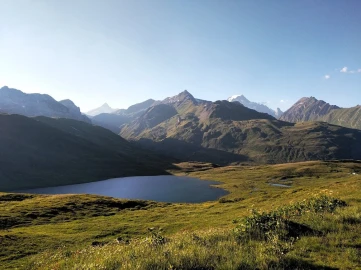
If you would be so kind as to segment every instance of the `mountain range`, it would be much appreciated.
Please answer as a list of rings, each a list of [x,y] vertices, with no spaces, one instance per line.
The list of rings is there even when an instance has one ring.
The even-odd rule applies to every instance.
[[[173,97],[169,97],[162,101],[156,101],[152,99],[149,99],[141,103],[136,104],[126,109],[115,110],[111,108],[106,104],[102,105],[102,106],[87,113],[87,115],[91,115],[93,123],[102,126],[111,130],[116,133],[119,133],[123,125],[130,123],[143,113],[147,109],[152,106],[162,103],[165,104],[170,103],[174,103],[174,98],[183,98],[180,96]],[[242,95],[236,95],[229,98],[228,97],[228,101],[233,102],[238,102],[242,104],[246,107],[255,110],[259,112],[266,113],[274,117],[279,118],[283,113],[278,107],[276,111],[271,109],[265,105],[258,103],[249,101],[247,98]],[[200,104],[208,104],[212,102],[200,99],[194,98],[195,101]]]
[[[71,100],[67,100],[57,101],[49,95],[43,94],[27,94],[22,92],[22,91],[5,86],[0,89],[0,113],[14,114],[18,114],[30,117],[39,116],[43,116],[57,118],[66,118],[78,120],[86,122],[91,123],[90,119],[81,113],[80,108],[75,105]]]
[[[319,122],[300,123],[296,124],[278,120],[268,114],[255,111],[244,106],[238,102],[220,101],[212,102],[196,100],[189,92],[185,91],[177,95],[157,102],[146,110],[141,116],[122,127],[120,135],[126,139],[135,141],[142,146],[179,159],[188,160],[208,161],[220,164],[228,164],[232,162],[250,162],[277,163],[317,159],[326,159],[349,158],[357,159],[361,158],[361,135],[360,131]]]
[[[79,108],[70,100],[57,101],[48,95],[28,94],[4,86],[0,91],[0,140],[0,190],[77,183],[99,180],[118,176],[164,174],[174,161],[200,161],[226,165],[232,163],[279,163],[309,160],[344,159],[361,159],[361,107],[341,108],[313,97],[301,99],[278,119],[270,114],[248,108],[243,103],[251,104],[244,96],[213,102],[196,98],[186,90],[177,95],[156,101],[152,99],[109,113],[101,113],[92,117],[92,120],[82,114]],[[110,106],[106,105],[102,108],[108,110]],[[266,109],[259,105],[257,110]],[[102,110],[93,110],[93,114]]]

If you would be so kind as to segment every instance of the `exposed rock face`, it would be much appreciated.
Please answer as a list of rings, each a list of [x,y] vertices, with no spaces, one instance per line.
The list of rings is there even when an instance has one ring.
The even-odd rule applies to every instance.
[[[91,122],[86,116],[82,115],[79,108],[70,100],[66,100],[59,102],[54,99],[50,96],[45,94],[26,94],[19,90],[10,88],[6,86],[0,89],[0,112],[10,114],[17,114],[24,115],[29,117],[38,116],[43,116],[55,118],[66,118],[78,120],[87,122]]]
[[[78,119],[76,120],[80,120],[86,122],[91,123],[91,120],[86,116],[81,113],[80,108],[75,105],[74,102],[68,99],[64,100],[60,101],[58,101],[69,109],[69,113],[74,116],[73,120],[74,119],[76,119],[75,117],[77,117]]]
[[[275,117],[277,118],[280,118],[283,114],[284,112],[279,108],[278,107],[275,113]]]
[[[335,109],[339,109],[339,107],[335,105],[331,105],[322,100],[318,100],[313,97],[304,97],[297,102],[280,117],[280,120],[296,123],[297,122],[311,121],[315,121],[320,120],[320,118],[326,115],[330,112]]]

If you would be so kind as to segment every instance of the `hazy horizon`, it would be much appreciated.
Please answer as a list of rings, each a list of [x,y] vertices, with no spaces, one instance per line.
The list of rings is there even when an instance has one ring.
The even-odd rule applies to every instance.
[[[197,98],[213,101],[243,94],[251,101],[264,103],[271,108],[286,110],[302,96],[312,96],[342,107],[350,107],[361,103],[361,18],[359,14],[361,2],[356,0],[342,1],[313,0],[297,1],[177,1],[156,0],[152,1],[99,1],[71,0],[59,1],[2,0],[0,4],[1,15],[0,20],[0,87],[7,85],[25,92],[49,94],[57,100],[70,99],[85,112],[107,103],[114,108],[125,108],[149,98],[160,100],[177,94],[186,89]]]

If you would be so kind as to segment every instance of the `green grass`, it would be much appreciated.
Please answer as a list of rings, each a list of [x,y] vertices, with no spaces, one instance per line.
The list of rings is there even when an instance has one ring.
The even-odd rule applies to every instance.
[[[219,187],[229,190],[230,194],[217,201],[198,204],[172,204],[138,201],[125,201],[104,197],[85,195],[42,196],[34,195],[22,197],[4,193],[0,195],[0,245],[0,266],[4,269],[18,268],[35,267],[41,269],[117,269],[121,266],[125,269],[198,269],[242,269],[257,267],[261,269],[281,267],[286,268],[297,265],[301,268],[330,267],[346,269],[356,269],[360,266],[359,257],[361,242],[361,177],[357,173],[361,172],[361,164],[354,162],[304,162],[300,163],[260,166],[236,166],[212,168],[212,164],[190,163],[178,164],[179,170],[170,171],[173,173],[220,181]],[[277,245],[268,241],[253,240],[246,243],[240,243],[234,232],[238,225],[233,222],[251,216],[254,211],[268,213],[280,208],[295,204],[320,195],[331,196],[345,201],[348,206],[339,208],[332,213],[308,213],[291,217],[292,221],[305,225],[323,234],[303,235],[291,243],[277,238]],[[273,187],[270,183],[287,183],[291,188]],[[284,256],[279,253],[279,247],[284,248],[288,251]],[[157,228],[162,228],[160,234]]]
[[[265,240],[260,240],[251,233],[243,230],[242,235],[246,234],[252,238],[245,241],[240,235],[239,231],[216,229],[178,233],[169,237],[162,236],[162,232],[152,230],[148,237],[136,239],[129,242],[118,239],[101,246],[95,246],[74,250],[64,248],[38,255],[28,264],[28,269],[166,269],[302,269],[329,269],[331,264],[333,268],[343,268],[356,269],[361,267],[359,245],[353,243],[350,245],[344,242],[345,238],[356,238],[361,231],[361,224],[349,223],[348,219],[361,213],[361,208],[351,207],[347,209],[326,209],[322,211],[306,208],[304,213],[293,220],[309,226],[312,230],[299,234],[297,238],[287,239],[281,239],[282,234],[276,229],[270,230]],[[259,224],[252,224],[253,229],[260,228]]]

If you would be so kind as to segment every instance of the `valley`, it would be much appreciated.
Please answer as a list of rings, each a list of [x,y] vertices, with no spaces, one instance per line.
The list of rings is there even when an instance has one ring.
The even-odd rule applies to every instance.
[[[361,270],[361,0],[338,1],[316,0],[295,1],[275,0],[246,0],[230,1],[208,0],[73,0],[69,1],[29,0],[0,0],[0,270],[337,270]]]

